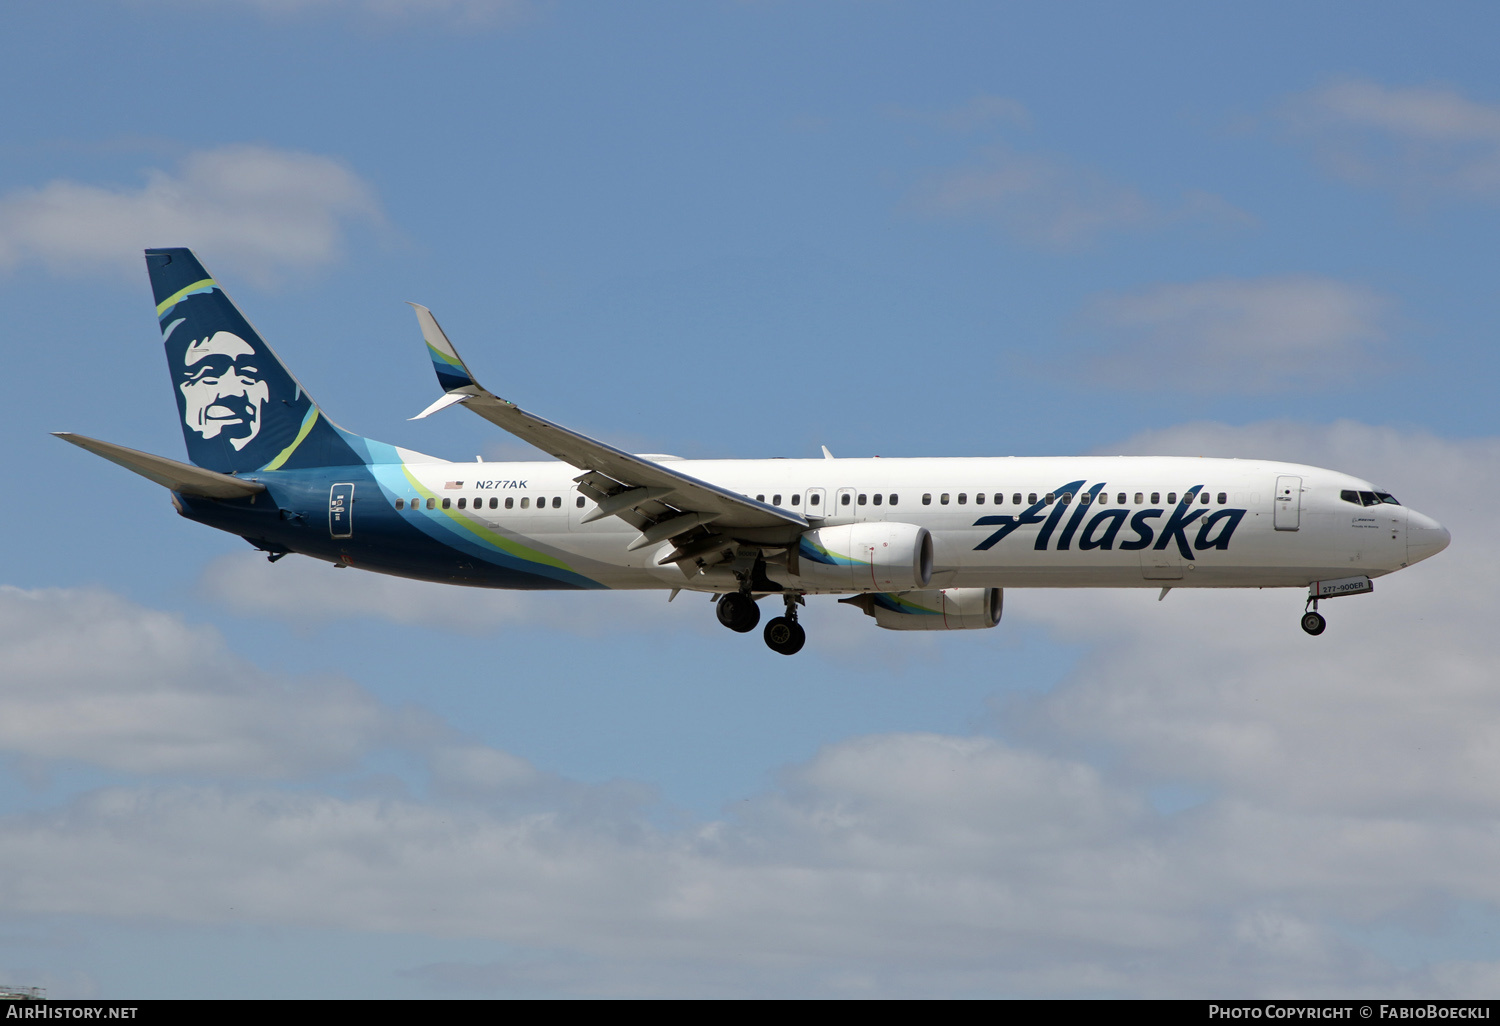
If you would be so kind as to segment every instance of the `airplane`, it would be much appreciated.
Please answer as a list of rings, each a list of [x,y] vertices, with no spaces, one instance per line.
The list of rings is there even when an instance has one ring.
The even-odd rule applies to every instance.
[[[1373,579],[1435,555],[1450,543],[1447,529],[1366,481],[1331,470],[1268,460],[1165,457],[834,458],[825,445],[822,459],[699,460],[624,451],[524,410],[481,386],[427,308],[412,304],[443,395],[413,420],[459,404],[550,456],[530,463],[451,462],[350,433],[329,420],[190,250],[170,247],[145,253],[190,463],[66,432],[58,436],[169,489],[176,510],[186,518],[242,537],[274,562],[293,552],[344,566],[427,581],[505,589],[656,589],[708,593],[722,625],[744,634],[757,628],[761,601],[781,599],[785,612],[768,620],[762,636],[773,652],[794,655],[806,641],[797,612],[807,596],[837,595],[889,630],[992,629],[1000,620],[1006,588],[1158,588],[1160,598],[1180,588],[1308,588],[1301,625],[1310,636],[1324,633],[1319,601],[1373,592]]]

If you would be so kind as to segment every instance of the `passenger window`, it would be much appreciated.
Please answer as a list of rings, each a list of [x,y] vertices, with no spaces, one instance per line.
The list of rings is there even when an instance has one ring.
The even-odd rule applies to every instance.
[[[845,493],[840,496],[840,504],[846,506],[850,504],[851,496],[847,493]]]
[[[1045,503],[1049,505],[1053,504],[1056,498],[1055,493],[1046,493],[1045,498]]]
[[[995,493],[994,498],[994,503],[997,505],[1004,505],[1004,493]],[[1019,496],[1016,497],[1019,501]]]
[[[819,505],[821,496],[815,493],[808,496],[808,506]]]
[[[941,493],[939,500],[940,504],[946,505],[950,503],[950,493]]]
[[[1200,493],[1200,504],[1207,504],[1211,501],[1209,494],[1206,490]]]
[[[1015,493],[1013,496],[1013,505],[1022,505],[1022,497],[1021,493]],[[1032,495],[1031,502],[1035,503],[1035,495]]]
[[[873,496],[873,504],[878,506],[882,504],[882,499],[883,497],[881,493],[875,493]]]
[[[1122,506],[1126,505],[1126,500],[1127,498],[1126,493],[1118,493],[1117,497],[1116,504]]]
[[[405,500],[402,498],[397,498],[395,501],[395,509],[399,511],[403,510],[405,507]]]
[[[1070,504],[1073,498],[1072,492],[1063,492],[1059,499],[1060,503],[1064,505]]]
[[[1217,504],[1222,505],[1226,504],[1227,500],[1227,493],[1223,492],[1219,492],[1217,496]]]
[[[1037,503],[1038,499],[1037,493],[1028,493],[1028,505],[1034,505]],[[1050,504],[1050,496],[1048,500]]]
[[[1160,492],[1152,492],[1150,501],[1152,505],[1157,505],[1160,501]]]
[[[931,493],[924,493],[922,499],[922,503],[925,505],[930,505],[932,501],[932,497]]]
[[[889,505],[894,506],[898,504],[899,497],[897,493],[892,493],[889,498]]]
[[[426,509],[431,510],[435,508],[435,498],[429,497],[426,501]]]
[[[968,498],[967,493],[958,493],[957,498],[958,504],[967,504],[967,500]]]
[[[530,497],[522,497],[520,501],[520,509],[528,509],[530,506]]]
[[[556,509],[560,509],[562,505],[562,501],[561,496],[555,496],[552,500],[552,508]]]
[[[985,504],[985,497],[984,493],[976,493],[974,498],[975,504]]]
[[[1134,505],[1143,505],[1144,503],[1143,493],[1135,493],[1134,498]]]
[[[505,509],[513,509],[515,500],[514,497],[507,497],[505,500]]]
[[[1169,492],[1167,498],[1168,504],[1173,504],[1177,502],[1177,493],[1173,492]]]
[[[774,505],[778,505],[778,506],[782,504],[782,495],[779,493],[775,493],[773,497],[772,501]]]
[[[867,505],[867,495],[863,493],[858,495],[857,501],[858,505]]]
[[[793,494],[790,499],[790,503],[793,507],[800,504],[800,494]]]
[[[457,501],[457,508],[462,509],[466,508],[466,500],[464,497],[460,497]]]
[[[765,494],[756,494],[756,502],[765,502]]]
[[[451,506],[451,500],[446,497],[442,499],[441,505],[444,510],[448,510]]]
[[[1079,499],[1081,505],[1089,505],[1092,500],[1092,493],[1080,493]]]
[[[584,498],[580,495],[576,500],[575,507],[580,509],[584,508],[585,502]]]

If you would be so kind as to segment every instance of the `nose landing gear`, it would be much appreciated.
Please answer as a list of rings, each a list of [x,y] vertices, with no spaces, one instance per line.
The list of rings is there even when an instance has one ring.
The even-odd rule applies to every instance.
[[[1302,629],[1311,636],[1317,636],[1322,634],[1326,628],[1326,619],[1317,611],[1318,601],[1316,593],[1309,595],[1305,609],[1300,621]]]
[[[1326,620],[1318,611],[1319,600],[1359,594],[1369,594],[1373,592],[1373,583],[1367,575],[1333,580],[1315,581],[1310,584],[1306,608],[1301,620],[1302,629],[1308,634],[1314,636],[1322,634],[1326,628]]]

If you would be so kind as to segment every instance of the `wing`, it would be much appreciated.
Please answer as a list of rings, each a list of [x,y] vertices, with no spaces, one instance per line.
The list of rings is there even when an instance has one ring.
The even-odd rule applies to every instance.
[[[660,463],[621,450],[527,412],[480,386],[427,308],[413,303],[444,396],[413,419],[420,419],[458,402],[496,425],[584,472],[575,480],[581,492],[599,504],[583,518],[585,523],[616,515],[642,532],[631,549],[673,539],[678,547],[659,563],[683,563],[716,552],[731,541],[756,545],[787,546],[811,526],[802,516],[672,469]]]

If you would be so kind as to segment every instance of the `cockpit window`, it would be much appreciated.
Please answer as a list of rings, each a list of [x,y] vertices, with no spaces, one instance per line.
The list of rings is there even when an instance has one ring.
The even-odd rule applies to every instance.
[[[1399,501],[1388,493],[1381,492],[1346,490],[1340,491],[1340,498],[1344,501],[1365,507],[1382,504],[1400,505]]]

